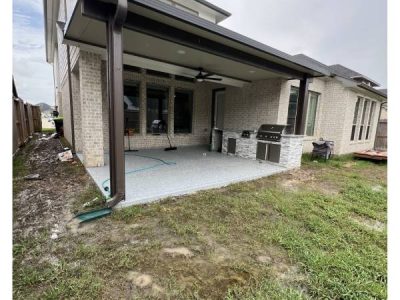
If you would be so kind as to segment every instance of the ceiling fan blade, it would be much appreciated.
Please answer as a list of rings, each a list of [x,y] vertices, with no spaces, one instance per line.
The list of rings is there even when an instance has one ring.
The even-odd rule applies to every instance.
[[[215,73],[206,73],[202,75],[205,77],[209,77],[215,75]]]
[[[211,77],[207,77],[204,79],[209,80],[218,81],[222,81],[222,78]]]

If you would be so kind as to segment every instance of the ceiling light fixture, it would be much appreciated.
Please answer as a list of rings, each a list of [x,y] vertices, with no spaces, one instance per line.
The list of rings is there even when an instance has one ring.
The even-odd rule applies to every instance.
[[[184,50],[178,50],[177,53],[181,55],[187,54],[186,53],[186,51]]]
[[[249,73],[254,74],[256,72],[253,70],[249,70]]]

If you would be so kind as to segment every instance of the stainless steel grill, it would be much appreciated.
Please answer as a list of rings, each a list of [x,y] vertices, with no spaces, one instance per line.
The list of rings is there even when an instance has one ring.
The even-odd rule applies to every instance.
[[[280,142],[282,133],[285,128],[285,125],[284,125],[262,124],[258,130],[256,138],[260,140],[279,142]]]

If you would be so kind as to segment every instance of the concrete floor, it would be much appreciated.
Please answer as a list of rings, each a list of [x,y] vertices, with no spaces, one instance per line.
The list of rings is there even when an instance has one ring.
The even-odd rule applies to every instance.
[[[265,162],[260,162],[208,151],[207,146],[198,146],[194,147],[180,147],[175,151],[166,152],[161,149],[148,149],[135,152],[126,152],[125,166],[126,170],[126,200],[120,203],[119,207],[147,203],[171,196],[175,196],[187,194],[202,190],[220,187],[242,181],[247,181],[275,174],[286,170],[285,168]],[[109,186],[109,176],[108,155],[106,155],[106,163],[105,167],[88,168],[87,170],[105,195],[108,195],[103,186]]]

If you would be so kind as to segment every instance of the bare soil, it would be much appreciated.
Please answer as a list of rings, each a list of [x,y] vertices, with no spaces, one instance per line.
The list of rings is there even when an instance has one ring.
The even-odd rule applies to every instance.
[[[71,205],[75,201],[77,196],[81,195],[88,185],[94,185],[78,160],[71,162],[62,162],[58,160],[57,154],[65,150],[59,139],[51,139],[47,141],[37,139],[33,139],[18,155],[24,158],[26,170],[30,174],[39,174],[41,180],[25,180],[21,177],[14,178],[14,200],[13,204],[14,214],[14,221],[13,226],[14,238],[32,236],[37,235],[44,231],[50,231],[50,234],[55,233],[60,237],[67,233],[66,225],[72,216],[71,211]]]

